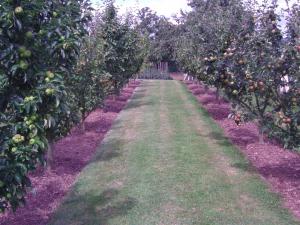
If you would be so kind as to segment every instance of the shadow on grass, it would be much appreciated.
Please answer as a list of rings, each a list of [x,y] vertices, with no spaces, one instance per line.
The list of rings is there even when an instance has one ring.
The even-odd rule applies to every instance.
[[[222,133],[218,132],[211,132],[205,136],[212,140],[216,140],[214,141],[219,145],[223,146],[224,147],[232,147],[233,145],[230,139],[224,136]]]
[[[126,107],[126,109],[130,109],[137,108],[144,106],[152,105],[155,103],[152,101],[145,101],[146,89],[142,89],[137,91],[136,92],[131,102]],[[148,85],[146,85],[144,86],[148,87]]]
[[[239,162],[231,164],[232,167],[239,169],[243,171],[251,173],[255,173],[256,172],[252,165],[251,166],[250,162],[246,162],[246,161],[244,162]]]
[[[79,195],[74,191],[69,198],[65,202],[61,208],[58,214],[52,219],[52,223],[49,224],[58,225],[65,224],[66,221],[67,224],[86,225],[90,224],[101,225],[107,225],[111,219],[128,214],[129,211],[134,208],[137,204],[137,200],[134,198],[126,196],[124,197],[119,195],[119,190],[112,188],[103,191],[98,194],[94,191],[91,191],[82,195]]]
[[[213,140],[219,145],[226,148],[227,149],[229,149],[234,146],[233,145],[232,141],[228,138],[224,136],[221,132],[213,132],[215,131],[211,132],[207,135],[204,136],[212,140]],[[256,171],[255,170],[251,164],[251,163],[245,160],[237,160],[237,162],[232,163],[231,166],[235,168],[239,169],[243,171],[252,173]],[[235,150],[233,151],[235,152],[228,150],[230,151],[224,151],[230,154],[235,154],[241,155],[241,153],[240,153]],[[201,135],[203,136],[205,135]]]
[[[150,101],[146,102],[145,101],[141,99],[142,100],[136,100],[136,99],[130,103],[126,108],[126,109],[130,109],[137,108],[144,106],[149,106],[154,105],[154,103]]]
[[[96,157],[95,161],[109,161],[113,159],[114,158],[116,158],[122,155],[121,154],[119,151],[111,151],[109,152],[104,152],[100,157]]]
[[[108,140],[110,141],[101,146],[100,153],[99,153],[90,161],[92,162],[105,161],[109,161],[120,156],[121,156],[121,151],[123,144],[123,140],[121,139],[117,139],[113,140]],[[102,149],[104,150],[101,150]]]

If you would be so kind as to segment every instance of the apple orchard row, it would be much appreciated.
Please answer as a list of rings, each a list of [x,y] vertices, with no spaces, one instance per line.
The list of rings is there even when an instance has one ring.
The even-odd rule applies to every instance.
[[[30,183],[28,173],[37,167],[38,163],[45,164],[45,156],[48,151],[47,157],[51,167],[52,151],[51,144],[58,139],[68,134],[71,128],[85,119],[88,114],[102,103],[104,98],[110,94],[117,94],[133,75],[138,72],[143,62],[141,51],[141,39],[129,20],[122,20],[117,16],[117,12],[112,2],[108,1],[104,10],[100,12],[92,12],[89,1],[83,0],[34,0],[1,0],[0,5],[0,166],[0,211],[4,212],[8,207],[14,210],[25,202],[25,195]]]

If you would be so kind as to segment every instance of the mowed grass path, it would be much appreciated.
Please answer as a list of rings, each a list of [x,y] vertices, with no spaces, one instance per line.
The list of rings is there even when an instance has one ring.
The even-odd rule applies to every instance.
[[[84,169],[70,193],[54,215],[50,223],[52,225],[186,225],[194,224],[205,225],[289,225],[298,224],[288,212],[282,208],[279,198],[274,194],[270,193],[260,178],[238,151],[223,135],[220,129],[200,106],[194,97],[177,81],[143,81],[127,108],[122,112],[103,142],[91,163]]]

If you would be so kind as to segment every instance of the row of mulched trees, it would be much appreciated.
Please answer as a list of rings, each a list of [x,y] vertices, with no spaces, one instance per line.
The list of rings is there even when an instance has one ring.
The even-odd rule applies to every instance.
[[[93,10],[88,0],[66,0],[62,1],[52,0],[12,0],[2,0],[0,6],[0,170],[0,212],[9,209],[14,210],[25,202],[26,189],[30,186],[29,172],[35,170],[39,164],[45,165],[47,161],[51,166],[52,143],[66,135],[70,132],[71,128],[83,121],[91,111],[100,106],[107,95],[114,94],[118,95],[120,91],[139,70],[144,62],[143,38],[138,31],[137,26],[130,16],[120,17],[113,1],[106,1],[104,9],[99,11]]]
[[[264,2],[264,4],[259,4],[254,1],[222,0],[191,0],[189,4],[192,8],[191,12],[182,15],[179,20],[176,58],[183,71],[193,75],[205,85],[214,87],[220,95],[221,94],[232,103],[233,117],[237,124],[245,121],[254,120],[258,123],[262,136],[267,135],[280,141],[286,148],[299,149],[300,145],[300,23],[300,4],[291,5],[287,0],[287,9],[282,13],[277,1]]]

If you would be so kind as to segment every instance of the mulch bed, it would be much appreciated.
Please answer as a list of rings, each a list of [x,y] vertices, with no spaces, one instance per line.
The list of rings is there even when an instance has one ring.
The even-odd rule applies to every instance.
[[[29,191],[26,202],[26,206],[18,209],[16,213],[9,212],[0,217],[0,225],[46,225],[51,215],[58,207],[81,171],[89,162],[94,155],[97,148],[110,128],[113,122],[116,118],[118,114],[125,106],[132,95],[136,87],[140,84],[139,81],[133,82],[132,80],[127,87],[123,89],[120,96],[115,99],[111,96],[106,99],[104,109],[97,109],[89,115],[85,122],[85,133],[78,127],[74,128],[68,136],[62,139],[55,144],[54,158],[51,170],[44,170],[44,168],[40,168],[30,175],[33,189]]]
[[[194,95],[205,109],[210,113],[213,118],[223,129],[225,134],[243,153],[265,181],[273,192],[278,193],[283,198],[283,206],[287,208],[300,220],[300,154],[296,152],[290,151],[285,149],[274,141],[266,139],[264,144],[259,143],[259,133],[258,126],[253,122],[246,123],[239,126],[231,119],[227,119],[230,112],[230,103],[223,100],[219,102],[216,98],[216,92],[212,90],[206,90],[204,86],[198,83],[189,81],[181,81],[186,84],[188,88]],[[174,78],[182,80],[182,76],[176,75]]]

